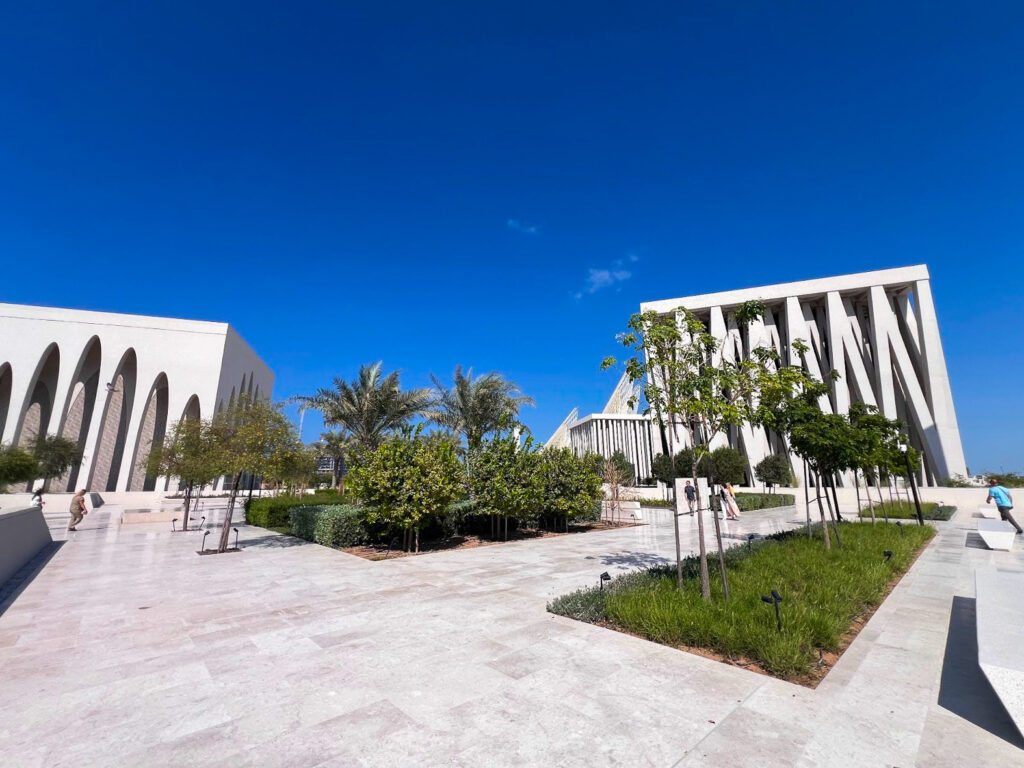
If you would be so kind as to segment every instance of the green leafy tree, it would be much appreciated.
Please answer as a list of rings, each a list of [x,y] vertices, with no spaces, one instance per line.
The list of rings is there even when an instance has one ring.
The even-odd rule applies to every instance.
[[[490,440],[484,441],[473,457],[473,472],[470,478],[470,486],[481,507],[492,516],[491,538],[496,538],[500,533],[506,540],[508,535],[508,522],[510,518],[520,522],[527,520],[539,511],[543,501],[544,483],[541,454],[533,448],[533,439],[528,436],[521,446],[515,431],[501,431]],[[504,522],[504,533],[500,532]]]
[[[320,412],[327,426],[340,427],[351,437],[352,446],[356,451],[373,450],[387,438],[425,411],[430,401],[430,392],[424,389],[402,391],[398,370],[383,376],[381,361],[361,367],[357,378],[352,383],[335,377],[333,389],[320,388],[314,395],[294,398],[297,403]]]
[[[19,447],[11,445],[0,445],[0,490],[4,489],[9,485],[19,483],[26,483],[38,477],[38,464],[36,458],[29,452]]]
[[[188,530],[193,494],[221,474],[221,453],[214,442],[209,422],[196,419],[183,419],[173,424],[161,443],[156,443],[152,446],[147,463],[147,475],[175,478],[184,485],[184,519],[182,530]]]
[[[674,479],[690,476],[693,459],[693,450],[684,447],[673,456],[666,453],[658,454],[652,461],[652,474],[654,478],[670,487],[674,493]]]
[[[403,531],[403,549],[419,551],[419,531],[432,521],[439,520],[463,490],[463,472],[453,444],[448,440],[424,439],[418,430],[411,436],[395,436],[372,451],[359,454],[350,474],[350,487],[367,508],[367,523],[385,525],[390,531],[399,530]]]
[[[297,437],[294,441],[281,443],[274,451],[267,462],[264,478],[279,487],[283,485],[291,492],[300,492],[313,481],[317,473],[318,454],[315,448],[303,445]]]
[[[32,453],[38,465],[36,477],[44,479],[44,488],[51,479],[61,476],[82,459],[82,451],[76,442],[63,437],[50,435],[40,435],[35,440],[32,449]]]
[[[569,521],[588,517],[602,497],[602,469],[604,461],[599,454],[590,454],[580,457],[575,456],[569,448],[545,448],[541,453],[543,488],[542,515],[553,523],[556,528],[560,525],[567,531]]]
[[[740,484],[744,482],[748,463],[745,455],[740,451],[730,446],[721,446],[701,457],[698,467],[699,473],[708,478],[709,484],[714,479],[721,483]]]
[[[246,473],[256,476],[265,476],[283,463],[289,453],[303,450],[292,424],[281,412],[280,407],[261,399],[250,399],[243,395],[230,407],[214,416],[209,427],[220,466],[218,473],[232,476],[228,503],[218,547],[219,552],[227,551],[233,512],[242,476]]]
[[[793,480],[789,459],[783,454],[770,454],[760,461],[754,469],[756,479],[772,491],[776,485],[783,486],[789,486]]]
[[[813,378],[802,365],[779,366],[762,377],[755,421],[786,437],[793,452],[805,459],[816,478],[816,500],[822,524],[823,538],[826,549],[832,548],[822,500],[825,480],[843,469],[856,465],[860,457],[861,445],[856,432],[845,415],[825,414],[821,409],[821,400],[829,393],[830,385]],[[810,350],[801,339],[793,342],[793,350],[800,359]],[[842,545],[837,521],[831,513],[832,504],[829,500],[830,515],[837,542]],[[838,374],[833,370],[829,375],[830,380],[837,378]]]
[[[619,336],[620,343],[635,354],[626,361],[626,371],[632,381],[642,383],[642,392],[647,404],[645,413],[654,415],[655,421],[668,436],[670,457],[676,457],[676,429],[684,431],[693,450],[690,471],[695,483],[700,459],[710,453],[709,444],[730,426],[739,426],[752,417],[760,380],[774,362],[771,351],[757,348],[746,359],[734,360],[724,353],[722,341],[710,333],[702,321],[686,308],[679,308],[672,313],[662,314],[651,311],[631,316],[627,332]],[[710,582],[703,533],[703,511],[697,511],[702,596],[710,600]],[[732,314],[738,326],[743,330],[763,314],[764,306],[758,300],[739,305]],[[721,532],[718,516],[713,515],[723,589],[727,599],[729,590]],[[682,589],[683,572],[677,513],[673,518],[676,542],[677,582]],[[606,358],[602,367],[615,365],[615,358]]]

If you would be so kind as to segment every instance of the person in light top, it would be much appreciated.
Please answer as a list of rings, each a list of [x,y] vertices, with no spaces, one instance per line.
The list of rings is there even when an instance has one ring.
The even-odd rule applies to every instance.
[[[986,503],[990,503],[994,500],[1002,520],[1009,522],[1016,530],[1018,536],[1024,532],[1012,515],[1013,503],[1012,496],[1006,488],[998,484],[997,480],[989,479],[989,491]]]

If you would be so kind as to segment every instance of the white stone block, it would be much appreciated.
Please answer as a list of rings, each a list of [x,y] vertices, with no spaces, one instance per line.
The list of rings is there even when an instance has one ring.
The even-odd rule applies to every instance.
[[[1000,520],[982,519],[978,521],[977,528],[979,534],[990,549],[1008,551],[1012,548],[1016,531],[1010,523]]]
[[[996,506],[988,504],[983,504],[978,506],[978,512],[982,517],[999,520],[1000,516]]]
[[[989,567],[976,569],[976,592],[978,659],[981,668],[1020,732],[1024,735],[1024,573],[999,571]]]

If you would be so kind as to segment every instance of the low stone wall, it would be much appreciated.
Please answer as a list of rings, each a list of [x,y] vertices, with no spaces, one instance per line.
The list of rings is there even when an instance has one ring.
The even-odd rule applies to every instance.
[[[42,549],[53,542],[41,509],[37,507],[29,507],[0,514],[0,584],[4,583],[34,557]]]

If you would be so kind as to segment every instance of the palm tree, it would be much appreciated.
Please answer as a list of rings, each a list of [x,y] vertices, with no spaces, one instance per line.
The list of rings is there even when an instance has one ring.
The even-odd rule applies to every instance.
[[[326,425],[340,427],[349,434],[354,450],[372,450],[378,447],[386,436],[406,424],[413,418],[424,412],[430,400],[429,390],[423,389],[402,391],[400,385],[400,371],[395,371],[382,376],[382,363],[378,362],[361,366],[358,377],[350,383],[335,377],[333,389],[320,388],[314,395],[294,398],[299,403],[322,413]]]
[[[342,430],[322,432],[320,445],[322,451],[333,459],[334,465],[334,483],[339,493],[344,493],[347,457],[352,448],[353,442],[351,435]]]
[[[496,372],[487,373],[473,379],[472,367],[463,373],[461,366],[456,366],[453,375],[453,385],[449,390],[435,376],[431,376],[435,391],[426,416],[440,426],[464,437],[470,452],[480,446],[485,436],[499,428],[503,422],[517,418],[521,406],[535,404],[533,399],[522,394],[515,384]]]

